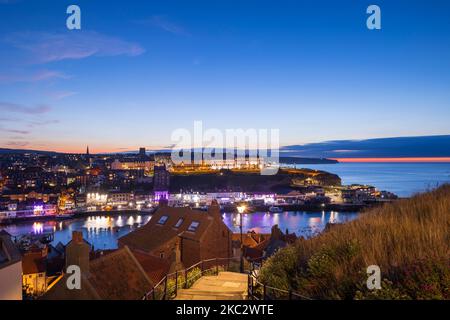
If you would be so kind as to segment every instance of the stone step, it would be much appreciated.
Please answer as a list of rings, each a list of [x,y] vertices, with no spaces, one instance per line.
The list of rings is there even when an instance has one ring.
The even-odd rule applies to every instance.
[[[183,289],[178,291],[177,295],[176,300],[243,300],[247,297],[241,292],[237,292],[229,293],[198,290],[187,289]]]
[[[247,297],[247,282],[248,278],[246,274],[235,273],[231,272],[221,272],[216,276],[203,276],[196,281],[190,289],[182,289],[177,292],[176,300],[245,300]]]

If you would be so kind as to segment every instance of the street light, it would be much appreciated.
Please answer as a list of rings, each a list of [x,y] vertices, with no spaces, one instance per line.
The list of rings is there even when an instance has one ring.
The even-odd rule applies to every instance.
[[[242,206],[238,206],[237,209],[239,214],[239,218],[240,236],[241,247],[240,260],[240,272],[243,273],[244,271],[243,251],[244,247],[243,246],[243,227],[242,223],[243,219],[243,214],[246,210],[246,206],[244,205],[240,205]]]

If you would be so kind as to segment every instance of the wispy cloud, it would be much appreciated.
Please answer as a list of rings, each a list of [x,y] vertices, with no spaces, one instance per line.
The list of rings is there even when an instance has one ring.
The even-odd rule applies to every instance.
[[[190,34],[186,29],[175,23],[169,20],[167,16],[163,15],[154,15],[150,17],[151,18],[136,21],[136,23],[143,25],[150,25],[158,28],[162,30],[173,34],[185,36],[190,36]]]
[[[43,114],[48,112],[52,109],[49,106],[45,105],[40,105],[34,106],[32,107],[19,104],[6,102],[1,102],[0,100],[0,111],[3,112],[21,113],[26,114],[34,115]]]
[[[47,92],[46,95],[54,100],[60,100],[77,94],[77,92],[72,91],[68,91],[62,90],[64,91],[55,91]]]
[[[20,119],[7,117],[0,117],[0,122],[7,122],[20,121]]]
[[[44,126],[53,124],[57,124],[61,122],[58,120],[41,120],[39,121],[29,121],[29,127]]]
[[[27,82],[36,82],[48,80],[59,79],[66,79],[70,78],[70,77],[61,72],[57,71],[47,70],[43,70],[36,72],[27,74],[23,73],[0,74],[0,83],[4,83]]]
[[[105,35],[91,31],[83,31],[79,32],[52,33],[46,32],[18,32],[10,34],[4,38],[4,41],[19,49],[23,50],[29,53],[33,63],[45,63],[70,59],[81,59],[93,56],[117,56],[121,55],[132,56],[137,56],[142,54],[146,51],[138,44],[126,41],[119,38]]]
[[[24,135],[30,134],[30,131],[25,130],[9,129],[1,129],[0,127],[0,130],[5,132]]]
[[[20,147],[25,147],[29,145],[29,142],[25,141],[9,141],[5,143],[6,146],[15,148]]]

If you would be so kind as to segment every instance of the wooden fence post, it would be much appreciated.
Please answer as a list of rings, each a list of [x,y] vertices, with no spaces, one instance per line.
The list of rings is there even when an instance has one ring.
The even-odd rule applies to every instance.
[[[175,274],[175,292],[174,290],[175,297],[177,296],[178,284],[178,271],[176,271]]]
[[[219,272],[218,259],[218,258],[215,259],[216,265],[216,274],[217,276]]]
[[[263,300],[266,300],[266,284],[264,284],[263,287]]]
[[[167,297],[167,290],[168,276],[166,275],[165,279],[164,292],[164,296],[163,300],[168,300]]]

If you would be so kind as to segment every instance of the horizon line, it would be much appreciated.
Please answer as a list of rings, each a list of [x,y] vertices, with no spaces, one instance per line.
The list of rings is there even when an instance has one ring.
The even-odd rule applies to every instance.
[[[450,157],[370,157],[366,158],[328,158],[331,160],[336,160],[341,163],[428,163],[432,162],[439,163],[450,163]]]

